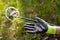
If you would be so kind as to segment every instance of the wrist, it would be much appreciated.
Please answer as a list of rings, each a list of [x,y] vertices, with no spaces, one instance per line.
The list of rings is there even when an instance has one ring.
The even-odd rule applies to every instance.
[[[48,29],[46,33],[51,34],[56,34],[56,26],[48,26]]]

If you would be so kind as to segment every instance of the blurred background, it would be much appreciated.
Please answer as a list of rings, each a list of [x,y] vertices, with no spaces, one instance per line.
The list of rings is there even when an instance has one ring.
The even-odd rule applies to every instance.
[[[14,22],[13,23],[6,19],[5,14],[6,7],[7,8],[11,6],[17,8],[19,11],[20,15],[30,18],[35,18],[33,17],[37,16],[43,19],[48,22],[56,25],[60,25],[60,0],[0,0],[0,40],[60,40],[59,37],[60,39],[60,37],[56,35],[42,34],[38,34],[34,36],[33,34],[24,33],[24,25],[26,22],[27,21],[19,18],[16,18]],[[13,21],[13,20],[12,19],[12,21]]]

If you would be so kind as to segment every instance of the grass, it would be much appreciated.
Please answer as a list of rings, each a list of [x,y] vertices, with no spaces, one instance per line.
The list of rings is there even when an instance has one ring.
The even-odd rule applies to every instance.
[[[23,30],[25,22],[27,21],[22,19],[17,19],[12,23],[6,19],[5,14],[5,9],[11,6],[16,7],[19,11],[21,16],[22,15],[27,17],[31,17],[29,18],[33,17],[38,16],[41,18],[42,18],[48,22],[51,23],[58,25],[60,25],[60,0],[0,0],[0,40],[39,40],[41,37],[41,35],[39,34],[36,35],[36,39],[35,39],[33,34],[24,33],[24,30]],[[33,10],[33,11],[32,12],[32,10]],[[28,16],[28,15],[29,15],[30,16]]]

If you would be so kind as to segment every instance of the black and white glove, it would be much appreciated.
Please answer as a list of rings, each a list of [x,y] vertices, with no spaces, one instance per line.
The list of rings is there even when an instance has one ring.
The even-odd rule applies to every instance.
[[[49,24],[42,19],[38,17],[36,17],[36,19],[37,23],[26,23],[24,26],[24,27],[26,31],[26,32],[31,33],[44,33],[55,34],[56,32],[56,27]]]

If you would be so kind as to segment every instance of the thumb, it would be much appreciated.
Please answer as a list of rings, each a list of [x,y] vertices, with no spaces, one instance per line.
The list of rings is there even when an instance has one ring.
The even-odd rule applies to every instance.
[[[38,23],[44,24],[48,24],[46,21],[38,17],[35,17]]]

